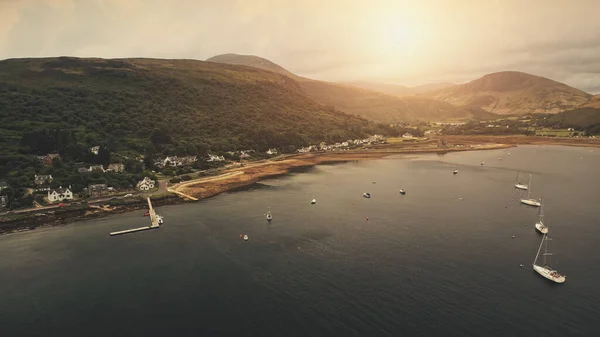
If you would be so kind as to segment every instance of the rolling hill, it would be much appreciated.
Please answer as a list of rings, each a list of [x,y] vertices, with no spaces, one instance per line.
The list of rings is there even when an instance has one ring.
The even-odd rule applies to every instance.
[[[600,109],[600,95],[596,95],[592,97],[586,102],[579,107],[583,108],[593,108]]]
[[[182,155],[250,148],[261,150],[271,147],[297,147],[312,143],[346,140],[381,131],[374,123],[319,104],[306,95],[298,83],[290,77],[255,68],[192,60],[124,59],[87,59],[61,57],[38,59],[13,59],[0,61],[0,111],[2,115],[0,126],[0,155],[36,153],[41,154],[57,151],[68,153],[75,157],[95,145],[106,144],[114,150],[136,153],[159,152]]]
[[[390,123],[396,123],[414,120],[433,120],[466,119],[473,117],[471,112],[460,107],[455,107],[444,102],[435,101],[425,97],[419,99],[399,97],[372,90],[365,89],[354,86],[309,79],[295,75],[270,61],[251,55],[224,54],[210,58],[206,61],[254,67],[285,75],[296,80],[304,92],[315,101],[341,110],[345,112],[379,122]]]
[[[515,71],[506,71],[486,75],[468,83],[454,86],[428,93],[426,96],[433,99],[442,101],[471,110],[480,109],[484,111],[500,114],[556,113],[574,108],[586,102],[591,96],[585,92],[546,78]]]

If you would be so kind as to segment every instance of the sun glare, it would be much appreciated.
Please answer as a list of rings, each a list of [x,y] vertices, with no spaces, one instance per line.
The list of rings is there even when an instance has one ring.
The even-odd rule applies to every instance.
[[[373,46],[379,54],[380,53],[391,56],[400,56],[410,54],[413,50],[417,42],[416,34],[412,26],[409,21],[405,19],[400,15],[395,15],[390,14],[377,18],[377,22],[373,25],[377,28],[374,31],[373,41],[375,45]]]

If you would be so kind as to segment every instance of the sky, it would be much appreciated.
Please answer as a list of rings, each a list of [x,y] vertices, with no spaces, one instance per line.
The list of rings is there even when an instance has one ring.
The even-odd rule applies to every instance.
[[[0,58],[68,56],[113,58],[134,57],[205,59],[224,53],[250,54],[266,58],[301,76],[328,81],[366,81],[410,85],[438,82],[464,83],[492,72],[507,70],[522,71],[550,78],[592,93],[600,93],[600,0],[319,0],[0,0]]]

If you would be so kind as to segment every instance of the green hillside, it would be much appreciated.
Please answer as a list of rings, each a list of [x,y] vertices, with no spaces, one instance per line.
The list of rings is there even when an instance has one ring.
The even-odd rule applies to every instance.
[[[574,128],[578,130],[585,131],[591,135],[596,135],[600,134],[600,109],[587,107],[562,112],[551,117],[550,122],[564,128]]]
[[[343,140],[375,132],[377,125],[314,102],[302,91],[294,80],[282,75],[253,68],[189,60],[124,59],[82,59],[61,57],[45,59],[16,59],[0,61],[0,111],[3,119],[0,125],[0,155],[21,153],[42,154],[57,151],[79,158],[90,146],[105,144],[113,151],[140,153],[157,150],[165,154],[201,154],[207,151],[223,151],[251,148],[259,150],[275,147],[285,150],[313,143]]]

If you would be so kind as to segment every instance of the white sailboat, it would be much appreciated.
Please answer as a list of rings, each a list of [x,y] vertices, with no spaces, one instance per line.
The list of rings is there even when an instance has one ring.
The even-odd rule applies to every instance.
[[[554,282],[559,283],[564,283],[566,280],[566,276],[561,274],[555,270],[548,264],[547,265],[546,256],[551,256],[552,254],[547,252],[547,241],[552,240],[547,237],[547,234],[544,234],[533,264],[533,270],[545,278]],[[543,265],[537,265],[536,263],[540,253],[541,247],[545,242],[545,250],[543,256]]]
[[[541,206],[538,215],[538,219],[536,223],[535,222],[535,227],[539,232],[543,234],[547,234],[548,232],[548,228],[543,222],[543,206]]]
[[[527,196],[526,198],[522,198],[520,199],[521,203],[532,206],[536,207],[540,207],[541,206],[541,202],[539,200],[531,198],[530,196],[531,186],[531,173],[530,175],[529,182],[527,186],[528,186],[527,192]]]
[[[311,201],[311,204],[316,204],[316,199],[313,198]]]
[[[528,190],[528,185],[526,184],[521,184],[519,181],[519,175],[520,171],[518,171],[517,174],[516,182],[515,184],[515,188],[524,190]]]
[[[270,207],[266,215],[266,219],[269,221],[271,221],[273,219],[270,209]]]

